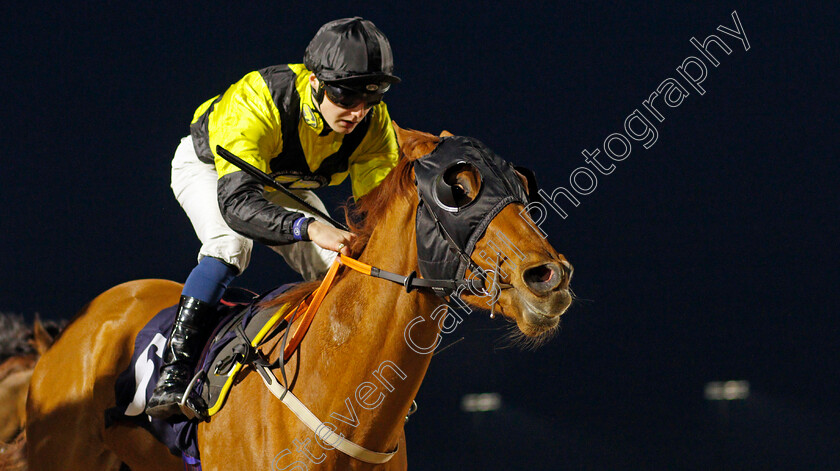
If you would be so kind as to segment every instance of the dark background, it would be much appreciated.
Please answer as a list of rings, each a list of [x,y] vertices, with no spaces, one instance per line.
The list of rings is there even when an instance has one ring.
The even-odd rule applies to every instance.
[[[639,145],[597,187],[565,220],[552,213],[543,227],[576,268],[572,286],[580,299],[565,315],[558,337],[534,353],[504,346],[505,323],[476,313],[443,343],[465,339],[435,358],[418,399],[420,410],[407,426],[409,459],[413,469],[838,469],[840,456],[838,274],[838,10],[806,2],[748,4],[735,2],[616,5],[507,2],[382,4],[278,2],[255,5],[121,3],[93,4],[27,2],[0,8],[2,127],[0,267],[0,311],[54,319],[69,318],[97,294],[120,282],[147,277],[183,280],[194,264],[199,243],[169,188],[169,161],[197,106],[248,72],[271,64],[301,61],[304,48],[321,23],[356,14],[372,20],[390,37],[402,82],[386,98],[393,118],[402,126],[436,133],[443,129],[480,138],[505,158],[533,167],[546,191],[567,185],[570,172],[584,163],[580,151],[599,147],[664,79],[689,55],[699,55],[688,40],[718,34],[733,50],[706,78],[703,97],[693,92],[678,109],[664,107],[658,142],[647,151]],[[235,282],[259,292],[295,278],[278,256],[260,246],[248,271]],[[703,400],[706,381],[748,380],[752,390],[748,400],[722,403]],[[496,412],[468,414],[458,408],[463,393],[500,392],[504,406]],[[731,11],[737,11],[752,48],[715,30],[718,25],[733,27]],[[326,191],[327,206],[333,211],[350,188]]]

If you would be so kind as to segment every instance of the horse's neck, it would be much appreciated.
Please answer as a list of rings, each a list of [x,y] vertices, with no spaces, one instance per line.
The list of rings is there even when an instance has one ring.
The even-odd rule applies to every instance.
[[[323,307],[330,318],[325,326],[330,332],[321,338],[342,355],[353,355],[336,359],[331,368],[343,376],[356,376],[341,381],[350,387],[347,391],[335,392],[339,403],[346,398],[359,398],[359,387],[368,388],[369,405],[375,404],[380,392],[385,395],[380,404],[372,408],[356,406],[360,424],[364,425],[348,431],[358,442],[379,450],[394,446],[401,432],[405,414],[420,386],[431,359],[431,353],[419,353],[406,341],[406,328],[411,324],[411,340],[418,345],[433,345],[440,331],[437,322],[428,320],[428,315],[441,303],[440,299],[426,292],[407,293],[403,287],[387,281],[353,272],[348,274],[339,281]],[[417,269],[415,230],[413,205],[394,204],[375,229],[360,260],[385,270],[405,275]],[[379,391],[369,392],[371,383]]]

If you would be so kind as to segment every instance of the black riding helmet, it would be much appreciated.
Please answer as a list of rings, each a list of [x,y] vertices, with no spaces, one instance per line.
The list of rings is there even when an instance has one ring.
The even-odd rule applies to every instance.
[[[323,25],[316,34],[305,51],[304,64],[322,82],[355,88],[361,85],[379,84],[379,88],[386,90],[391,83],[399,83],[401,80],[393,74],[393,54],[387,37],[371,22],[358,17],[335,20]],[[376,92],[370,87],[363,87],[369,92]]]

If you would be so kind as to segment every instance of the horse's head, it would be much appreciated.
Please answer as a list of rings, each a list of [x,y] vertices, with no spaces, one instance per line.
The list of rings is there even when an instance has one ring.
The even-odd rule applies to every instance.
[[[418,261],[423,278],[469,280],[453,292],[439,292],[480,308],[498,312],[515,321],[520,332],[533,341],[547,338],[559,325],[560,317],[571,304],[570,281],[573,267],[539,233],[526,208],[530,198],[536,198],[536,184],[531,173],[524,171],[520,172],[477,140],[444,133],[442,138],[421,132],[401,129],[394,125],[402,153],[413,163],[414,179],[418,189],[417,234]]]

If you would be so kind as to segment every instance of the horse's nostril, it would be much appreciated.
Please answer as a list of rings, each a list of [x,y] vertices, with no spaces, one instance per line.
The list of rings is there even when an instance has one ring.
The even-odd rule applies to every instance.
[[[559,266],[555,263],[550,263],[526,269],[523,274],[523,280],[527,286],[535,292],[542,293],[550,291],[557,287],[562,281],[563,277],[563,273]]]
[[[544,266],[537,267],[527,270],[525,275],[526,281],[542,282],[543,283],[549,281],[554,274],[552,270],[547,266],[543,265]]]

